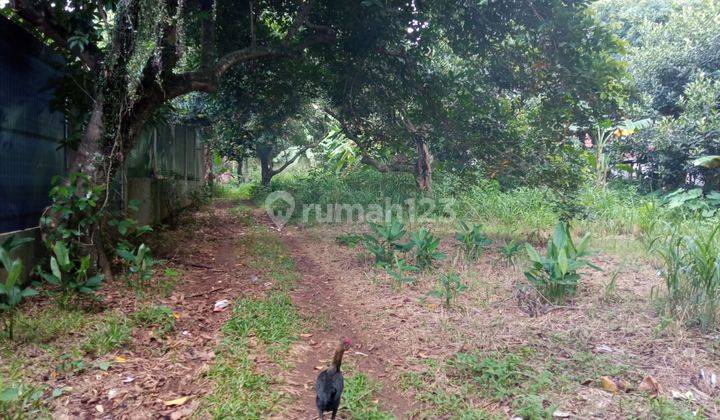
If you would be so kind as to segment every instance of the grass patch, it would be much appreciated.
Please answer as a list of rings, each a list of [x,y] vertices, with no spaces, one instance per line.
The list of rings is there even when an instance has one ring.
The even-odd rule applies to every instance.
[[[300,318],[288,295],[282,292],[273,292],[270,296],[261,300],[246,299],[239,302],[233,309],[233,316],[223,327],[223,333],[228,337],[242,340],[251,334],[266,346],[270,355],[276,356],[280,353],[287,351],[292,343],[297,340],[301,327]]]
[[[85,341],[81,346],[82,350],[91,355],[99,356],[121,347],[127,343],[131,339],[132,327],[130,321],[126,318],[124,314],[116,313],[97,323],[94,328]]]
[[[198,410],[198,416],[202,418],[262,418],[279,411],[287,396],[274,389],[275,379],[260,370],[251,354],[257,347],[266,350],[272,361],[282,368],[288,364],[287,353],[293,343],[298,339],[302,326],[302,322],[288,294],[288,289],[300,278],[288,250],[281,241],[262,226],[251,224],[246,234],[239,240],[246,257],[243,261],[249,266],[263,272],[264,276],[275,282],[275,288],[262,298],[243,299],[234,305],[231,319],[222,327],[223,339],[221,344],[216,350],[216,361],[207,376],[214,382],[213,391],[204,398]],[[237,212],[246,211],[241,208]]]
[[[133,321],[134,325],[145,327],[152,328],[157,337],[163,337],[174,330],[175,322],[175,318],[172,309],[163,305],[157,306],[147,306],[133,313],[131,317]]]
[[[367,375],[361,373],[357,373],[345,377],[344,391],[343,392],[341,410],[347,411],[351,418],[373,420],[377,420],[394,419],[395,417],[390,413],[383,411],[376,400],[376,396],[382,392],[380,384],[370,379]]]
[[[273,411],[283,399],[282,395],[275,391],[271,390],[272,381],[269,376],[256,371],[256,367],[248,352],[246,340],[226,338],[216,351],[217,357],[215,363],[209,372],[207,377],[215,384],[212,392],[204,397],[198,411],[198,418],[262,418],[268,413]]]
[[[295,270],[295,263],[287,248],[279,238],[274,235],[264,226],[255,225],[249,229],[247,233],[240,240],[240,245],[247,256],[246,264],[256,270],[264,272],[267,276],[275,281],[275,286],[281,290],[286,290],[293,286],[299,278],[298,274]]]
[[[241,201],[250,199],[256,195],[257,185],[252,183],[242,183],[244,184],[230,183],[228,184],[214,183],[214,196],[222,199],[239,203]]]
[[[24,342],[29,343],[49,343],[63,336],[76,333],[84,330],[93,323],[96,317],[80,310],[66,309],[62,309],[56,306],[50,306],[29,314],[19,312],[16,322],[15,333],[15,342],[20,343]]]
[[[204,415],[215,418],[259,418],[275,409],[283,399],[283,395],[271,389],[272,381],[268,375],[261,373],[250,358],[249,343],[249,336],[257,338],[266,348],[273,360],[280,365],[284,364],[283,355],[297,338],[300,330],[300,319],[287,294],[282,292],[275,292],[266,299],[246,299],[239,302],[233,309],[233,316],[222,328],[224,338],[222,344],[216,351],[217,359],[208,376],[215,382],[215,389],[203,401],[200,411]]]

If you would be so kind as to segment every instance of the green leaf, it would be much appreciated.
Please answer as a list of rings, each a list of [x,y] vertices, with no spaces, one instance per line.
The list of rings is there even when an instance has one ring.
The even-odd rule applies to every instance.
[[[19,389],[15,387],[11,388],[8,388],[0,392],[0,402],[9,402],[16,401],[19,397]]]
[[[63,269],[67,270],[70,264],[69,256],[69,252],[65,244],[61,241],[57,241],[53,248],[55,255],[57,256],[57,260],[59,264]]]
[[[49,283],[55,285],[59,285],[60,283],[60,279],[54,275],[48,273],[42,272],[40,274],[43,279]]]
[[[58,283],[62,278],[62,274],[57,261],[55,257],[51,257],[50,263],[51,269],[51,271],[55,278],[58,279]]]
[[[560,271],[563,276],[568,273],[569,266],[567,254],[565,250],[566,249],[560,249],[558,256],[558,261],[557,261]]]
[[[537,251],[532,245],[528,244],[526,244],[526,248],[529,259],[533,262],[537,263],[542,264],[542,259],[538,252]]]
[[[26,297],[35,296],[38,294],[37,290],[36,290],[32,288],[25,288],[21,293],[22,297]]]
[[[98,274],[88,279],[85,283],[85,287],[96,288],[100,285],[104,277],[102,274]]]
[[[0,247],[0,260],[4,266],[5,270],[9,271],[13,261],[8,252],[4,247]]]
[[[708,156],[704,156],[696,159],[692,162],[694,166],[701,166],[710,169],[712,169],[720,167],[720,156],[716,155],[710,155]]]

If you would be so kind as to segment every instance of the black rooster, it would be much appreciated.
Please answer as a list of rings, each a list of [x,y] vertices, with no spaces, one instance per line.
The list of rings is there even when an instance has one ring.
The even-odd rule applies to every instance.
[[[339,407],[344,385],[344,381],[341,369],[341,365],[344,352],[349,349],[352,343],[348,338],[343,338],[339,343],[334,355],[332,365],[319,374],[316,381],[316,403],[320,419],[324,420],[324,412],[328,411],[332,411],[332,419],[335,419]]]

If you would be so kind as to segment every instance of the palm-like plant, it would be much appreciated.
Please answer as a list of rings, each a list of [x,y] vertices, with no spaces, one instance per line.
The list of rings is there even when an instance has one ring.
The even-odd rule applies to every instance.
[[[23,271],[23,265],[21,259],[12,259],[7,251],[4,247],[0,247],[0,260],[6,272],[7,276],[4,283],[0,283],[0,310],[3,314],[5,329],[10,339],[13,339],[14,331],[14,321],[18,306],[24,298],[36,295],[36,290],[29,288],[24,288],[20,285],[20,281]]]
[[[529,244],[526,245],[528,256],[532,265],[525,273],[526,278],[549,300],[555,302],[560,302],[576,293],[580,276],[577,271],[583,267],[587,266],[600,270],[585,257],[589,255],[588,246],[590,234],[585,235],[577,245],[573,242],[567,222],[559,222],[555,228],[553,236],[548,242],[546,256],[541,256],[536,249]]]

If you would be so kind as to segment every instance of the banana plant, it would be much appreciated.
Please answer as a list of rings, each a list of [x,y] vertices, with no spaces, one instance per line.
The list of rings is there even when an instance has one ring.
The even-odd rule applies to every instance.
[[[433,262],[445,258],[445,254],[438,251],[441,239],[431,234],[427,229],[423,228],[410,234],[410,242],[407,247],[410,249],[415,248],[415,263],[418,268],[422,269],[426,269],[432,266]]]
[[[618,139],[634,134],[639,130],[646,128],[652,124],[652,120],[648,119],[633,121],[625,121],[620,124],[615,125],[610,121],[602,121],[596,124],[594,128],[594,138],[591,138],[593,150],[587,156],[588,163],[591,165],[595,173],[595,182],[597,186],[604,187],[607,182],[607,176],[611,168],[628,172],[632,172],[632,166],[622,163],[611,165],[610,158],[607,152],[607,148],[614,139]],[[579,130],[579,127],[573,126],[571,130]]]
[[[484,249],[492,243],[492,242],[483,231],[482,225],[474,225],[470,228],[463,220],[458,223],[460,231],[456,233],[455,238],[462,244],[467,258],[473,260],[479,259]]]
[[[392,263],[395,259],[395,253],[399,250],[408,251],[408,244],[403,244],[399,242],[406,234],[405,225],[397,220],[393,219],[382,224],[374,223],[369,223],[372,234],[365,234],[363,243],[366,249],[374,255],[377,264]]]
[[[555,228],[553,236],[548,242],[546,256],[541,256],[537,250],[531,245],[527,243],[526,248],[531,266],[525,273],[526,277],[534,287],[548,299],[553,302],[561,302],[576,293],[580,277],[577,270],[586,266],[599,270],[599,267],[595,266],[585,257],[589,255],[588,247],[590,235],[586,234],[577,245],[573,242],[570,232],[569,225],[565,222],[559,222]]]
[[[0,311],[2,311],[5,329],[10,339],[14,339],[14,322],[18,306],[24,298],[33,296],[37,294],[36,290],[30,287],[24,288],[20,285],[20,281],[23,271],[22,259],[12,259],[5,247],[0,247],[0,259],[6,272],[6,278],[4,283],[0,283]]]

